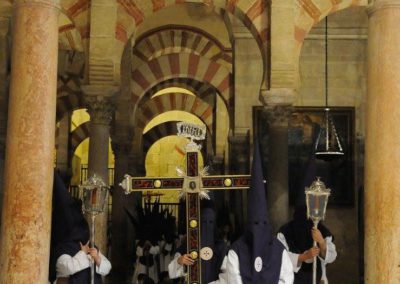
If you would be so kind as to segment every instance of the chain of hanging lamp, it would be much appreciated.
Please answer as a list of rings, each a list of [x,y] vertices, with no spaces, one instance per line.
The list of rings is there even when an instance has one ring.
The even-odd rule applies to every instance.
[[[315,146],[315,153],[316,157],[325,160],[331,160],[339,157],[344,155],[343,149],[341,145],[340,140],[337,134],[335,126],[332,118],[329,112],[330,110],[328,106],[328,17],[325,17],[325,117],[324,126],[322,126],[318,135]]]

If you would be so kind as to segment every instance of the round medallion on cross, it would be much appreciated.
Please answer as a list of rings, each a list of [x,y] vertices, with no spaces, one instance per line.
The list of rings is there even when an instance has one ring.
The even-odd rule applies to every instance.
[[[228,187],[232,185],[232,180],[230,178],[226,178],[224,181],[224,185]]]
[[[190,189],[195,190],[196,188],[196,182],[194,181],[190,181],[189,184]]]
[[[198,253],[196,251],[192,251],[190,254],[191,258],[194,260],[196,260],[198,257]]]
[[[160,188],[161,186],[161,181],[158,179],[154,181],[154,187],[156,188]]]
[[[198,224],[197,220],[191,220],[189,223],[190,227],[192,228],[196,228]]]

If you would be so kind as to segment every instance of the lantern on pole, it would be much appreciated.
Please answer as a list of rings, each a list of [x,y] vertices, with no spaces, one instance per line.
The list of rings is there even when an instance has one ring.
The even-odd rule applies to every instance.
[[[314,225],[314,229],[318,227],[318,223],[322,220],[324,220],[329,195],[331,190],[325,186],[318,176],[317,179],[310,186],[305,188],[306,201],[307,209],[307,218],[312,220]],[[316,257],[314,257],[313,264],[313,284],[316,284],[316,269],[317,265],[316,261]],[[314,241],[314,247],[317,247],[316,241]]]
[[[84,212],[91,216],[90,229],[90,239],[91,247],[94,247],[95,239],[94,240],[95,232],[95,217],[99,214],[103,213],[106,203],[108,195],[108,190],[109,188],[105,182],[99,177],[94,174],[94,175],[85,181],[80,187],[83,193],[83,208]],[[93,258],[91,261],[91,284],[95,283],[94,282],[94,278],[95,264]]]

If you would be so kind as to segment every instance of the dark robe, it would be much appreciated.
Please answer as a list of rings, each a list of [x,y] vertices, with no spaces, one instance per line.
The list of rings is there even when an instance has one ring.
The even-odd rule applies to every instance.
[[[49,280],[51,283],[56,280],[56,264],[59,257],[64,254],[70,255],[72,257],[80,251],[80,243],[85,244],[87,243],[90,237],[89,228],[88,224],[82,213],[82,201],[71,197],[65,185],[62,181],[59,175],[55,172],[53,188],[53,201],[52,224],[52,228],[51,245],[49,267]],[[68,280],[70,284],[86,284],[90,283],[91,275],[90,267],[86,269],[71,275]],[[101,275],[95,273],[95,284],[101,284],[102,282]]]
[[[290,252],[298,254],[301,254],[313,246],[313,241],[311,231],[313,226],[313,222],[311,220],[307,220],[307,216],[306,205],[296,207],[293,220],[288,223],[280,228],[279,232],[284,235],[289,248]],[[301,268],[295,275],[295,284],[307,284],[312,283],[313,269],[313,263],[307,263],[303,262]],[[318,229],[321,233],[324,238],[332,236],[331,232],[320,222],[318,225]],[[320,259],[317,256],[317,282],[320,281],[322,276],[321,263]]]

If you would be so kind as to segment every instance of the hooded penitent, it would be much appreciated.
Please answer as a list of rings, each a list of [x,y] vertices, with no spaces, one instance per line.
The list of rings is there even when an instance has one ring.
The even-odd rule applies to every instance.
[[[307,210],[305,196],[305,188],[310,186],[317,176],[317,165],[313,152],[308,161],[303,177],[302,185],[298,192],[295,209],[293,216],[293,220],[280,228],[279,232],[283,234],[288,245],[289,251],[297,254],[301,254],[313,246],[313,241],[311,231],[313,224],[312,220],[307,220]],[[313,263],[302,263],[301,269],[296,274],[294,283],[298,284],[303,283],[307,284],[312,283]],[[328,229],[320,222],[317,227],[321,232],[324,238],[328,236],[332,236]],[[317,279],[321,279],[322,274],[320,261],[317,257]]]
[[[233,243],[231,249],[235,251],[238,256],[241,277],[244,284],[274,284],[279,282],[280,273],[282,260],[283,246],[272,234],[272,229],[269,223],[265,190],[262,171],[261,160],[258,143],[255,143],[251,179],[251,186],[248,195],[248,202],[247,206],[248,218],[246,228],[244,233],[237,241]]]
[[[50,282],[53,282],[56,278],[56,264],[57,260],[61,255],[65,254],[73,256],[80,251],[80,243],[85,244],[90,240],[90,233],[88,224],[82,212],[82,204],[81,200],[72,198],[68,192],[66,187],[57,173],[54,176],[53,195],[52,231],[50,259],[49,278]],[[69,284],[83,284],[90,283],[90,267],[69,277]],[[95,283],[101,283],[101,276],[96,273]]]
[[[313,241],[311,233],[311,230],[313,226],[313,222],[307,219],[307,209],[305,205],[298,205],[295,210],[292,221],[280,228],[279,232],[280,232],[284,235],[289,248],[289,251],[298,254],[300,254],[311,248],[313,245]],[[313,267],[313,262],[309,263],[302,263],[301,269],[296,273],[295,281],[294,283],[298,284],[303,283],[305,284],[312,283]],[[319,221],[318,228],[324,238],[332,235],[328,229]],[[321,268],[321,264],[319,258],[317,258],[317,279],[321,280],[322,273]]]
[[[202,273],[202,283],[208,283],[217,280],[220,270],[221,265],[226,252],[227,248],[224,242],[217,241],[215,237],[216,221],[216,216],[213,202],[210,200],[202,200],[201,203],[201,254],[203,254],[201,265]]]
[[[220,272],[220,267],[228,249],[226,243],[221,240],[216,240],[215,235],[216,237],[216,215],[213,201],[209,200],[202,200],[201,203],[200,219],[201,241],[201,249],[200,253],[201,259],[201,263],[202,283],[208,283],[217,280]],[[187,243],[185,238],[180,247],[176,251],[182,255],[187,253]]]

